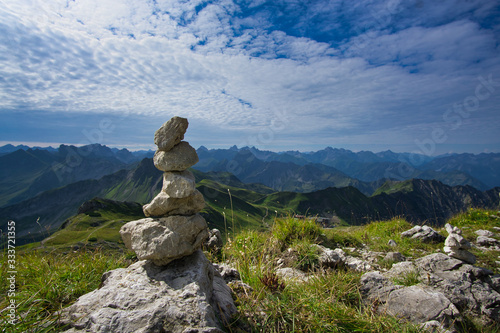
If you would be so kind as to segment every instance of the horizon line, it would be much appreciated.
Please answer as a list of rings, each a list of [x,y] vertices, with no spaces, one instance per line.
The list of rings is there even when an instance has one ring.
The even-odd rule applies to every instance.
[[[423,153],[408,152],[406,151],[398,152],[388,149],[375,152],[375,151],[363,149],[355,150],[339,147],[325,146],[324,148],[316,150],[285,150],[275,151],[267,149],[263,149],[255,146],[245,146],[239,147],[236,145],[229,146],[223,148],[218,145],[212,147],[209,145],[200,145],[197,149],[203,147],[209,150],[221,149],[226,149],[228,150],[234,147],[239,150],[246,148],[250,149],[254,148],[260,151],[268,151],[276,153],[298,152],[303,153],[312,153],[328,149],[328,148],[340,150],[350,151],[354,153],[366,152],[370,152],[375,154],[387,152],[391,152],[397,154],[414,154],[431,157],[436,157],[448,155],[470,154],[474,155],[487,154],[498,154],[500,151],[485,151],[477,153],[469,152],[465,151],[461,152],[451,152],[434,155],[427,155]],[[140,151],[156,151],[154,145],[146,146],[141,146],[137,145],[134,150],[132,145],[113,146],[101,143],[75,144],[73,143],[44,142],[22,141],[0,141],[0,148],[1,148],[7,145],[11,145],[15,147],[22,146],[26,146],[31,149],[41,148],[42,149],[49,149],[47,148],[57,149],[62,145],[68,146],[81,147],[91,145],[100,145],[112,149],[125,149],[131,152]]]

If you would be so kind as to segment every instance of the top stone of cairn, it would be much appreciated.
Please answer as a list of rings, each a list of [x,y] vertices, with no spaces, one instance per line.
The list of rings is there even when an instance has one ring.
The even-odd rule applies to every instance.
[[[175,145],[179,144],[184,137],[184,135],[188,127],[188,119],[176,116],[175,116],[163,124],[155,133],[154,139],[154,143],[158,146],[158,150],[164,151],[168,151],[172,149]]]

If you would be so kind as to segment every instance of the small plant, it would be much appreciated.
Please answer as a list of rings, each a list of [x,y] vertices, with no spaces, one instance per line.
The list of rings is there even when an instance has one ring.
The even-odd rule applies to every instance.
[[[285,285],[284,282],[280,281],[280,278],[274,272],[270,272],[268,273],[264,273],[264,275],[259,279],[262,283],[267,289],[273,293],[281,292],[285,289]]]
[[[277,219],[273,227],[272,231],[272,235],[281,243],[283,248],[287,247],[297,240],[307,240],[314,242],[322,233],[322,228],[318,225],[314,219],[298,219],[291,217],[283,219]]]
[[[307,240],[303,241],[298,241],[291,247],[296,251],[298,258],[295,267],[303,271],[309,271],[313,270],[319,266],[319,259],[318,248],[313,244]]]
[[[410,286],[416,285],[420,283],[420,275],[418,271],[416,270],[410,270],[400,276],[393,278],[393,282],[397,285]]]

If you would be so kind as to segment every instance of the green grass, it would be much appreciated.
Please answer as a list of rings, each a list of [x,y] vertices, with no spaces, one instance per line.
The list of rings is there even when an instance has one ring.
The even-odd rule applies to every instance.
[[[245,216],[238,211],[240,202],[233,198],[234,230],[232,225],[229,194],[221,192],[216,208],[225,210],[228,227],[226,241],[221,254],[208,254],[212,262],[226,262],[238,269],[243,281],[252,287],[253,291],[237,290],[234,296],[240,313],[227,331],[278,332],[419,332],[415,326],[401,322],[392,317],[374,313],[370,307],[363,302],[359,289],[359,281],[362,274],[345,269],[321,270],[318,266],[318,253],[316,243],[332,248],[339,247],[364,247],[368,250],[381,252],[398,251],[408,257],[418,258],[443,248],[443,244],[425,244],[413,239],[401,238],[400,233],[413,227],[403,219],[375,222],[363,226],[341,227],[330,229],[322,229],[311,219],[277,218],[271,213],[268,230],[259,223],[244,223]],[[19,307],[17,311],[20,321],[17,327],[19,332],[57,332],[57,311],[71,304],[80,296],[98,287],[103,273],[109,270],[129,265],[135,257],[130,253],[122,253],[99,247],[104,241],[114,244],[119,241],[118,229],[127,218],[109,210],[97,210],[98,214],[81,214],[70,220],[62,230],[51,240],[44,242],[45,249],[36,247],[41,244],[32,244],[18,248],[17,262],[16,301]],[[472,209],[451,219],[450,223],[463,229],[465,238],[475,240],[474,231],[480,229],[493,230],[493,226],[499,226],[499,219],[491,216],[498,212]],[[280,259],[289,261],[286,265],[307,271],[309,278],[305,283],[280,280],[274,281],[279,288],[271,288],[265,285],[265,278],[274,272]],[[493,251],[482,253],[473,249],[478,259],[478,266],[489,268],[498,273],[494,260],[500,253]],[[0,300],[0,331],[12,331],[12,327],[6,323],[6,309],[9,300],[4,296]],[[419,283],[417,273],[410,273],[397,279],[395,283],[407,286]],[[1,265],[0,279],[6,281],[8,274],[7,265]],[[474,322],[471,326],[478,332],[493,331]],[[68,250],[77,241],[82,241],[83,245],[79,251]],[[8,286],[5,282],[0,287],[0,295],[6,295]],[[389,239],[395,240],[398,245],[394,248],[387,245]],[[436,229],[446,236],[444,229]]]
[[[368,247],[371,251],[380,252],[387,252],[396,251],[401,253],[407,257],[420,257],[424,253],[428,253],[436,250],[442,248],[443,244],[427,244],[414,239],[401,237],[401,233],[414,227],[404,219],[393,219],[388,221],[382,221],[370,223],[364,226],[345,227],[341,227],[325,230],[326,238],[326,242],[332,247],[335,243],[339,246],[359,247],[362,246]],[[396,248],[389,246],[388,243],[392,238],[397,244]],[[446,231],[437,229],[439,232],[445,236],[447,235]]]
[[[45,247],[70,247],[78,243],[83,245],[96,242],[100,244],[107,243],[118,244],[124,248],[119,232],[120,228],[127,222],[139,219],[144,218],[142,210],[139,206],[116,202],[111,203],[107,202],[105,208],[90,211],[84,214],[79,214],[67,220],[59,230],[43,241]],[[100,199],[92,199],[98,201],[103,201]]]
[[[449,223],[460,228],[461,228],[464,237],[471,242],[475,241],[477,237],[475,231],[482,229],[491,231],[500,236],[500,233],[498,230],[493,229],[493,227],[500,227],[500,218],[494,217],[500,215],[497,210],[488,210],[472,208],[465,212],[457,215],[449,220]],[[485,250],[473,248],[469,251],[475,255],[477,259],[476,266],[486,267],[492,270],[496,274],[500,274],[500,267],[496,263],[499,259],[500,255],[500,251],[490,250]],[[500,240],[498,235],[496,239]]]
[[[277,220],[272,229],[266,232],[243,231],[233,240],[228,241],[223,250],[222,260],[229,262],[239,270],[243,281],[253,287],[253,292],[238,292],[235,297],[241,316],[236,323],[245,323],[253,332],[419,332],[413,325],[401,323],[395,318],[373,313],[362,301],[359,289],[359,280],[362,274],[344,270],[336,270],[318,271],[317,248],[313,245],[320,242],[322,229],[317,226],[314,221],[286,218]],[[285,286],[283,290],[271,290],[263,283],[262,278],[275,270],[277,259],[286,257],[290,253],[289,248],[293,250],[295,262],[291,266],[315,273],[305,282],[277,281]]]
[[[131,262],[125,255],[117,256],[98,250],[91,252],[82,251],[65,253],[55,252],[44,252],[40,250],[18,252],[16,258],[16,286],[15,299],[17,306],[16,312],[18,321],[15,326],[9,325],[5,309],[8,304],[9,300],[6,296],[9,288],[6,283],[0,284],[0,294],[4,295],[0,300],[0,320],[0,331],[15,332],[54,332],[58,331],[56,323],[58,319],[57,311],[71,304],[80,296],[97,288],[101,281],[101,275],[106,271],[121,267],[127,267]],[[0,281],[6,281],[9,276],[7,265],[2,265],[0,272]],[[6,262],[4,257],[1,262]]]

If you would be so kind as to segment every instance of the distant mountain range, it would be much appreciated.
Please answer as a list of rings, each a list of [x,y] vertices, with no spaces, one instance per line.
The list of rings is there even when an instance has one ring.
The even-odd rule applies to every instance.
[[[120,170],[134,168],[134,163],[151,154],[145,153],[132,153],[125,149],[113,149],[97,144],[80,147],[62,145],[57,149],[50,148],[46,149],[31,149],[24,146],[11,152],[13,145],[0,147],[0,152],[6,152],[0,155],[0,207],[16,203],[33,197],[45,191],[73,183],[81,180],[92,179],[97,179]]]
[[[312,153],[290,152],[277,153],[250,148],[208,149],[201,147],[197,150],[200,160],[193,170],[197,179],[199,190],[204,194],[207,206],[203,213],[211,225],[224,229],[232,228],[229,215],[237,217],[240,226],[262,228],[276,214],[294,213],[335,217],[348,224],[359,224],[370,220],[404,216],[412,222],[442,223],[449,216],[472,206],[497,208],[499,199],[500,183],[500,154],[462,154],[432,158],[422,156],[418,157],[423,163],[417,168],[403,162],[410,159],[410,154],[358,152],[329,148]],[[39,149],[12,147],[0,147],[0,227],[2,231],[9,218],[16,220],[18,236],[27,242],[41,239],[59,228],[67,218],[75,214],[82,203],[96,197],[145,204],[161,190],[162,173],[155,168],[151,159],[153,151],[131,152],[125,149],[119,150],[96,144],[80,147],[62,145],[58,148]],[[228,189],[230,189],[233,211],[229,211],[231,205]],[[401,177],[387,178],[392,173]]]

